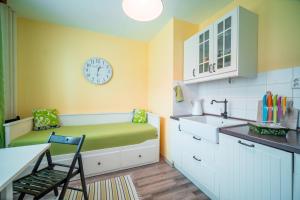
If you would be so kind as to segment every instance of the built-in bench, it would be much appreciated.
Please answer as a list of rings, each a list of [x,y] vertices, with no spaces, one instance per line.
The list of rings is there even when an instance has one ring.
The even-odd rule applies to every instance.
[[[33,118],[31,117],[5,124],[6,146],[10,147],[46,143],[51,132],[55,132],[60,135],[65,135],[76,136],[86,134],[86,139],[82,151],[85,175],[90,176],[143,165],[158,162],[159,158],[160,118],[152,113],[148,113],[148,124],[137,124],[131,123],[132,117],[132,112],[126,113],[84,114],[59,115],[61,127],[42,131],[33,131]],[[68,163],[73,156],[71,153],[73,149],[63,148],[57,145],[51,147],[50,151],[54,155],[53,160]]]

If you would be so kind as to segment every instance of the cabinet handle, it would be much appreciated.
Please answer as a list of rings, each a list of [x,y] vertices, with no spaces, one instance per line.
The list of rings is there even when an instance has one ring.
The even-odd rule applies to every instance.
[[[178,130],[181,132],[182,131],[181,128],[180,123],[178,126]]]
[[[143,157],[141,156],[143,155],[138,155],[139,158]]]
[[[101,162],[96,163],[100,166],[101,164]]]
[[[240,140],[239,139],[238,143],[245,146],[253,148],[256,146],[253,144],[249,145],[251,144],[244,143]]]
[[[200,162],[203,160],[197,158],[196,156],[193,156],[193,159]]]
[[[195,69],[193,69],[193,75],[195,78]]]
[[[213,72],[215,72],[215,67],[216,63],[215,62],[212,66]]]
[[[196,136],[193,136],[193,139],[200,141],[201,141],[201,138],[197,138]]]

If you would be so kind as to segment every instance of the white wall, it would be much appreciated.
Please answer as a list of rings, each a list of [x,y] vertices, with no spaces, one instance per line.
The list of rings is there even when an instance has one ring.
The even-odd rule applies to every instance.
[[[212,99],[221,100],[227,99],[229,101],[228,106],[228,112],[229,116],[247,119],[256,120],[257,114],[258,101],[261,100],[266,91],[270,90],[273,94],[277,94],[281,96],[287,96],[289,100],[294,100],[294,107],[300,109],[300,89],[292,89],[292,80],[297,77],[300,77],[300,67],[290,67],[292,68],[283,69],[262,73],[258,73],[255,78],[232,78],[230,84],[228,79],[205,82],[183,87],[183,94],[189,98],[187,99],[191,101],[190,97],[196,96],[197,99],[204,99],[204,113],[219,114],[223,111],[224,104],[215,104],[211,105],[210,103]],[[174,105],[173,114],[183,114],[177,111],[179,110],[190,111],[190,105],[186,103],[178,103]],[[195,91],[195,86],[197,87],[197,91]]]
[[[187,85],[183,84],[183,81],[174,81],[173,86],[173,88],[177,85],[179,85],[181,86],[184,98],[184,101],[182,102],[176,102],[175,93],[173,89],[173,92],[174,93],[173,100],[173,115],[182,115],[191,114],[192,112],[192,108],[191,101],[194,100],[198,99],[198,86],[197,84],[193,84]]]

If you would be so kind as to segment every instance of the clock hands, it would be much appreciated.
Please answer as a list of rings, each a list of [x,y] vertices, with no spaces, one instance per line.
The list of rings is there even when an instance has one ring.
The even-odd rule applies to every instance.
[[[101,67],[99,65],[97,72],[97,77],[99,77],[99,72]]]

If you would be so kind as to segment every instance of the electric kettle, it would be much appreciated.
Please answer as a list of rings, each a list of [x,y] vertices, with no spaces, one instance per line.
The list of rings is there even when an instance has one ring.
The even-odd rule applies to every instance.
[[[191,100],[192,108],[192,115],[203,115],[202,105],[202,101],[204,100],[193,100],[192,102]]]

